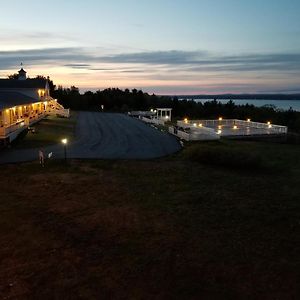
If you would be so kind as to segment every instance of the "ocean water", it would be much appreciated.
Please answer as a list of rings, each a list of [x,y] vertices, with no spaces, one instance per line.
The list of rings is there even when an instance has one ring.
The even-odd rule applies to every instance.
[[[243,99],[232,99],[233,102],[238,105],[252,104],[253,105],[259,107],[266,105],[272,105],[276,106],[276,108],[284,110],[288,110],[288,109],[292,108],[293,110],[300,111],[300,99],[298,100],[271,100]],[[203,103],[210,101],[213,101],[213,99],[194,99],[195,101]],[[222,103],[225,104],[230,100],[226,99],[217,99],[217,101]]]

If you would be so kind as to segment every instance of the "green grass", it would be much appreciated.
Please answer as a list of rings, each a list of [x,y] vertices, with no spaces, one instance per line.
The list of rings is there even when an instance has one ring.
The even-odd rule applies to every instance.
[[[300,146],[294,145],[239,141],[223,141],[219,143],[188,143],[183,151],[172,157],[149,161],[108,161],[100,160],[72,161],[67,165],[55,160],[42,169],[35,163],[2,166],[0,177],[1,200],[0,209],[0,298],[29,299],[209,299],[299,299],[298,278],[300,266],[299,252],[300,172]],[[236,164],[224,163],[225,157],[221,153],[227,153],[232,148],[237,156],[247,151],[258,157],[263,163],[257,168],[242,167],[238,158]],[[194,156],[198,151],[210,152],[223,156],[221,160],[204,161]],[[17,181],[19,186],[12,188]]]
[[[32,126],[35,130],[35,133],[27,131],[20,135],[13,143],[13,147],[18,149],[29,148],[35,148],[42,147],[55,144],[60,143],[62,138],[67,138],[70,140],[74,139],[76,120],[77,116],[75,112],[72,112],[70,118],[62,118],[54,116],[48,116]]]

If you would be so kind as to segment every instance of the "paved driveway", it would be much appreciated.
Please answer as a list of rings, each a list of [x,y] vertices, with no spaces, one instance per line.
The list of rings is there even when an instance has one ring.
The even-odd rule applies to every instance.
[[[69,158],[129,159],[145,159],[161,157],[171,154],[180,150],[180,145],[176,138],[166,133],[161,132],[140,121],[123,114],[102,113],[92,112],[80,112],[78,117],[75,140],[68,145],[67,152]],[[0,163],[16,162],[25,161],[37,160],[38,154],[38,149],[25,149],[23,150],[7,150],[0,152]],[[46,153],[53,152],[54,158],[63,158],[62,145],[55,145],[44,148]]]

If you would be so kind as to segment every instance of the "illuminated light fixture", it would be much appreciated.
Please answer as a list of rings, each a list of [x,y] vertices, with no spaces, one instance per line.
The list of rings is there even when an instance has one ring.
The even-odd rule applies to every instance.
[[[218,129],[222,129],[222,125],[218,125]]]
[[[217,134],[221,134],[222,132],[222,130],[218,130],[217,133]]]
[[[45,101],[44,103],[45,107],[47,105],[47,101]]]
[[[239,128],[235,125],[234,124],[233,129],[237,129]]]
[[[272,128],[272,125],[270,124],[269,123],[268,128]]]
[[[153,112],[153,109],[149,110],[152,112]]]
[[[252,120],[249,118],[248,117],[247,122],[250,122]]]
[[[6,109],[6,113],[9,113],[9,109]]]
[[[266,123],[269,125],[272,123],[269,121]]]
[[[22,127],[26,124],[23,122],[22,122],[20,123],[20,127]]]
[[[203,126],[202,123],[198,123],[200,124],[197,126],[202,127]]]
[[[169,119],[169,116],[165,116],[166,119]]]
[[[184,120],[184,123],[188,123],[188,119],[186,117]]]
[[[192,124],[194,125],[192,126],[197,127],[197,124],[195,123]]]
[[[67,145],[68,141],[67,138],[65,138],[61,140],[62,143],[64,147],[64,158],[66,164],[67,161]]]
[[[220,116],[218,120],[221,121],[224,119],[221,117]]]
[[[156,111],[158,110],[154,110],[154,113],[158,112]]]

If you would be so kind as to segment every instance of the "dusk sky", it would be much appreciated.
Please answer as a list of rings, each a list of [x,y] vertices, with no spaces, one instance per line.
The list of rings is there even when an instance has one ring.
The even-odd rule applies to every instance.
[[[73,85],[78,86],[81,91],[103,89],[108,87],[131,88],[141,89],[149,93],[164,94],[253,93],[269,93],[273,92],[288,93],[300,92],[300,0],[294,0],[159,0],[124,0],[104,1],[98,0],[72,1],[0,0],[0,76],[4,77],[19,70],[22,61],[29,76],[42,75],[49,75],[56,85],[68,86]]]

